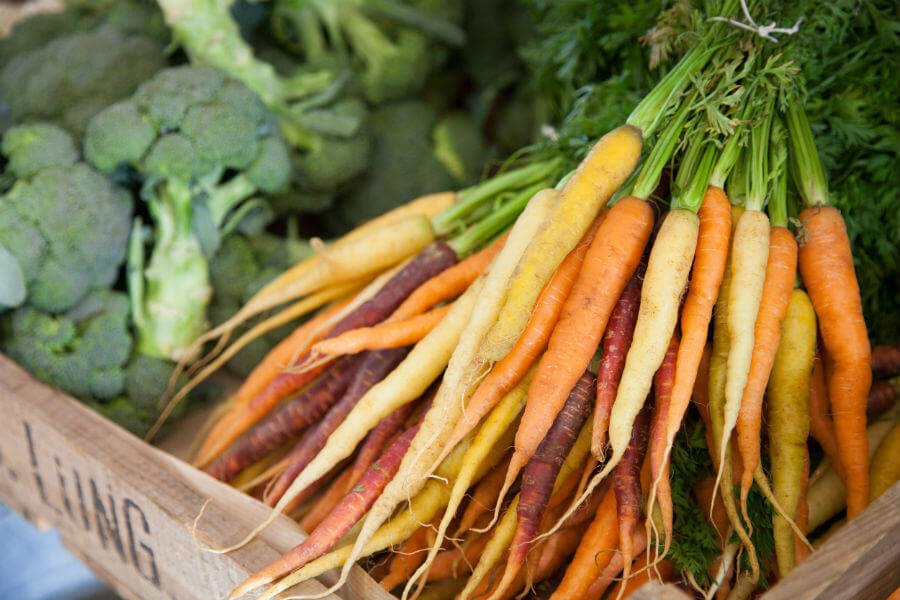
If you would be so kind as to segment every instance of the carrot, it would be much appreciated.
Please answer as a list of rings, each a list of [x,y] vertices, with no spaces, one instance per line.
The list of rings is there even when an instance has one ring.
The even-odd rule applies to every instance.
[[[807,500],[809,508],[807,531],[811,533],[830,520],[846,507],[846,489],[833,464],[824,464],[815,470],[820,475],[811,477]],[[885,438],[895,425],[894,418],[872,422],[867,429],[867,448],[871,458]]]
[[[615,584],[624,567],[623,556],[621,552],[617,552],[595,580],[591,584],[582,597],[585,600],[600,600],[606,591],[610,586]],[[645,550],[647,540],[645,531],[642,529],[636,529],[634,533],[632,544],[634,554],[639,554]]]
[[[338,336],[320,341],[310,349],[311,356],[336,356],[353,354],[369,350],[395,348],[414,344],[419,341],[440,322],[449,310],[450,306],[446,305],[401,321],[386,321],[373,326],[351,329]]]
[[[398,433],[403,428],[404,424],[418,403],[414,401],[398,408],[382,420],[376,427],[372,429],[361,444],[350,470],[352,474],[350,478],[351,482],[348,487],[352,487]],[[427,398],[427,392],[422,398]]]
[[[878,378],[890,378],[900,374],[900,344],[881,344],[872,348],[872,353],[871,362],[873,375]]]
[[[315,529],[321,522],[334,508],[353,486],[352,482],[351,471],[345,469],[341,473],[331,484],[327,490],[319,497],[299,519],[298,523],[305,532],[309,532]]]
[[[747,383],[742,396],[736,427],[737,437],[743,468],[741,483],[741,505],[745,518],[749,520],[746,510],[747,497],[754,478],[754,472],[759,465],[761,420],[763,397],[782,333],[782,322],[788,309],[796,276],[797,246],[792,233],[784,227],[774,226],[770,231],[769,254],[759,311],[754,328],[754,344]],[[805,402],[803,407],[805,413],[809,402]],[[808,387],[804,394],[804,398],[808,393]]]
[[[220,442],[223,433],[231,424],[231,420],[241,411],[248,401],[258,393],[301,353],[306,351],[318,338],[322,336],[352,303],[352,298],[334,304],[297,328],[286,338],[276,345],[254,369],[241,385],[235,394],[232,407],[207,434],[193,461],[194,467],[203,468],[222,448]]]
[[[598,577],[613,558],[618,542],[619,529],[616,525],[616,497],[614,491],[608,490],[598,508],[594,519],[586,531],[560,583],[551,598],[564,600],[581,597]]]
[[[446,505],[449,494],[449,485],[441,479],[432,478],[423,487],[420,493],[413,496],[407,507],[378,529],[363,548],[363,555],[367,556],[385,549],[406,539],[421,527],[422,523],[430,522],[441,508]],[[259,600],[269,600],[296,584],[341,566],[346,563],[353,550],[353,544],[340,547],[320,557],[286,576],[259,595]],[[464,441],[442,464],[436,472],[439,478],[454,479],[461,469],[463,457],[469,445]]]
[[[599,461],[604,460],[610,413],[624,366],[626,355],[631,344],[638,311],[644,269],[642,264],[632,276],[618,300],[609,319],[609,323],[603,338],[603,353],[598,368],[596,399],[593,429],[592,454]]]
[[[517,509],[517,523],[509,554],[502,578],[493,593],[492,598],[503,595],[519,573],[536,535],[560,469],[579,432],[590,413],[594,394],[594,374],[586,370],[570,392],[566,402],[524,470]]]
[[[388,574],[379,581],[379,585],[388,592],[406,581],[412,573],[418,568],[425,556],[425,552],[429,546],[429,535],[432,531],[428,525],[421,527],[402,543],[393,553]]]
[[[497,255],[485,275],[469,321],[461,333],[432,406],[425,416],[422,428],[412,443],[410,451],[404,459],[399,472],[369,512],[357,537],[351,559],[342,570],[340,584],[346,581],[353,563],[369,538],[394,511],[397,505],[419,490],[432,472],[464,405],[489,366],[477,360],[477,353],[487,332],[496,321],[503,299],[506,294],[510,277],[523,254],[555,203],[558,194],[554,190],[546,189],[535,193],[513,227],[503,248]]]
[[[809,430],[808,403],[810,383],[816,344],[816,322],[814,310],[808,297],[802,290],[793,290],[784,319],[783,332],[774,358],[771,376],[768,383],[768,432],[772,487],[780,505],[792,516],[796,514],[802,490],[803,467]],[[794,533],[784,518],[776,513],[773,517],[773,532],[779,573],[782,578],[794,567]],[[748,469],[744,463],[744,473]]]
[[[900,477],[900,423],[896,423],[880,443],[872,457],[871,464],[870,489],[871,500],[874,501],[890,488]]]
[[[565,401],[566,396],[588,365],[597,348],[615,304],[638,265],[645,245],[652,230],[653,213],[648,203],[638,198],[629,196],[616,203],[602,222],[585,257],[582,269],[564,305],[559,319],[550,338],[547,350],[539,362],[529,391],[525,410],[516,438],[516,448],[504,485],[507,490],[534,453]]]
[[[518,494],[511,502],[505,513],[496,526],[492,536],[478,562],[463,591],[459,596],[459,600],[465,600],[478,589],[484,578],[500,559],[504,551],[508,549],[513,539],[517,525],[517,507],[519,500]],[[571,477],[576,475],[590,450],[590,427],[586,426],[581,429],[571,450],[565,459],[554,484],[554,494]]]
[[[422,313],[441,302],[456,296],[463,292],[487,267],[495,255],[502,249],[507,237],[505,234],[487,247],[461,261],[426,281],[412,292],[389,318],[388,322],[404,320]]]
[[[810,399],[809,403],[810,417],[810,433],[831,461],[834,468],[842,473],[842,467],[838,453],[833,421],[830,415],[831,410],[825,376],[824,362],[819,351],[815,358],[810,384]]]
[[[373,297],[345,316],[331,328],[325,338],[331,338],[350,330],[375,324],[385,319],[396,309],[406,296],[422,282],[435,274],[444,270],[456,261],[456,253],[444,242],[436,242],[429,245],[387,282]],[[248,420],[257,419],[286,396],[292,393],[310,380],[309,372],[285,372],[275,378],[249,402],[246,411]],[[294,364],[302,364],[309,356],[305,356],[296,360]]]
[[[801,486],[797,509],[795,515],[795,522],[800,531],[806,532],[808,528],[809,507],[807,499],[809,484],[809,474],[810,460],[808,447],[804,446],[803,450],[804,456],[800,486]],[[796,566],[802,564],[810,554],[810,549],[799,536],[795,535],[793,539],[794,543],[794,558]]]
[[[617,582],[610,591],[610,598],[628,598],[633,594],[642,586],[652,580],[655,580],[664,582],[671,581],[676,578],[676,574],[674,564],[669,560],[663,560],[655,563],[652,568],[648,568],[646,555],[635,563],[636,576]]]
[[[459,522],[456,533],[457,536],[464,534],[473,528],[479,520],[487,511],[495,506],[502,488],[506,472],[508,468],[509,461],[508,459],[495,466],[475,488]]]
[[[561,191],[559,201],[547,219],[545,224],[523,256],[510,282],[507,296],[500,311],[503,316],[488,333],[481,355],[485,360],[498,361],[507,355],[523,331],[542,288],[565,257],[583,236],[601,208],[621,185],[637,165],[642,145],[641,130],[629,125],[624,125],[604,135],[593,147]]]
[[[650,424],[649,406],[645,406],[635,417],[631,438],[622,459],[612,472],[619,532],[618,539],[624,567],[623,578],[628,579],[635,551],[633,544],[636,526],[642,515],[642,499],[640,479],[641,466],[644,461]],[[656,405],[656,411],[662,411],[664,419],[666,408]],[[668,392],[658,392],[660,396]]]
[[[787,112],[792,155],[795,161],[796,183],[806,207],[799,215],[805,237],[799,253],[800,272],[816,312],[825,349],[834,366],[828,379],[828,393],[835,418],[834,424],[837,447],[843,468],[847,490],[848,519],[852,519],[864,509],[869,499],[869,476],[865,408],[871,381],[871,351],[862,311],[858,282],[855,275],[850,246],[843,218],[839,210],[828,205],[827,184],[806,117],[801,106],[792,102]]]
[[[309,436],[304,436],[283,460],[285,468],[268,491],[265,500],[270,506],[277,503],[296,477],[325,445],[327,440],[370,389],[384,378],[400,363],[407,353],[406,348],[372,351],[363,357],[346,392],[315,427]]]
[[[346,357],[326,371],[313,385],[269,415],[241,437],[225,452],[212,461],[204,470],[213,477],[222,481],[228,481],[246,467],[260,459],[271,451],[287,442],[310,425],[318,421],[342,396],[354,378],[362,362],[358,357]]]
[[[428,571],[443,543],[447,529],[454,518],[467,490],[471,487],[477,473],[496,466],[492,464],[485,464],[486,459],[493,454],[498,455],[494,448],[501,448],[503,452],[497,459],[506,454],[506,449],[512,441],[517,419],[524,405],[525,394],[530,378],[526,377],[522,382],[506,395],[485,420],[477,432],[463,460],[464,465],[453,484],[445,512],[438,526],[435,541],[421,567],[413,575],[403,593],[404,598],[409,594],[414,583],[419,581],[419,592],[427,579],[424,576]]]
[[[665,535],[663,556],[668,553],[673,521],[673,513],[669,475],[669,460],[663,453],[666,449],[665,441],[670,412],[678,349],[680,345],[679,337],[676,333],[672,338],[664,359],[653,378],[654,409],[650,428],[649,443],[650,454],[648,462],[650,474],[650,489],[658,491],[660,500],[658,507]],[[643,456],[643,451],[637,457],[633,455],[638,451],[634,447],[638,421],[636,420],[631,442],[622,463],[614,469],[614,476],[625,463],[632,474],[630,485],[631,495],[639,495],[641,486],[637,476]],[[631,534],[626,532],[623,525],[633,528],[633,520],[629,525],[620,515],[620,538],[626,566],[626,573],[632,557],[629,546]],[[632,505],[632,519],[640,518],[640,505]],[[654,504],[648,500],[648,512],[655,510]],[[654,519],[647,519],[648,529],[653,527]],[[618,498],[621,513],[624,502],[624,498]],[[654,450],[661,455],[653,456]]]
[[[466,541],[460,546],[445,550],[438,553],[427,574],[427,581],[431,582],[460,577],[472,571],[473,565],[477,560],[490,538],[484,534],[476,534],[473,538]]]
[[[496,363],[470,398],[446,445],[445,452],[472,430],[490,409],[522,379],[545,347],[582,264],[588,248],[602,220],[602,214],[595,221],[580,242],[565,258],[539,295],[535,308],[522,335],[508,355]]]
[[[352,527],[372,504],[386,484],[396,472],[400,462],[419,426],[417,425],[410,428],[394,441],[388,449],[371,465],[362,478],[327,515],[301,544],[296,546],[276,561],[249,577],[232,592],[230,597],[235,598],[261,586],[269,583],[295,569],[302,567],[331,549]]]
[[[699,228],[695,256],[687,295],[681,313],[681,340],[678,347],[674,376],[664,437],[651,435],[650,444],[651,467],[654,473],[662,473],[678,431],[691,398],[691,392],[695,387],[714,305],[718,297],[724,273],[731,230],[731,212],[729,202],[721,183],[723,177],[718,162],[699,209]],[[667,514],[671,513],[671,499],[664,489],[659,491],[655,476],[648,503],[652,506],[654,501],[658,501],[664,521],[666,545],[671,538],[672,533]],[[719,159],[727,162],[727,155]],[[705,393],[706,385],[701,386]]]

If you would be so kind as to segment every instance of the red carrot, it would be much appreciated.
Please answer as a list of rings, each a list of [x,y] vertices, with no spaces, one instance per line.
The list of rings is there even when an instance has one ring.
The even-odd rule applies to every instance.
[[[502,594],[518,575],[528,551],[536,536],[561,467],[590,412],[594,394],[594,374],[589,371],[585,371],[570,392],[564,405],[524,470],[517,511],[518,522],[503,577],[494,594]],[[573,478],[573,484],[577,484],[577,478]]]
[[[407,348],[376,351],[368,352],[365,360],[359,368],[353,381],[342,398],[309,433],[305,435],[282,461],[286,467],[277,479],[267,494],[266,501],[270,506],[276,504],[294,479],[324,446],[331,433],[341,424],[348,414],[369,389],[384,378],[407,354]]]
[[[357,481],[370,466],[401,429],[418,402],[414,401],[401,406],[385,418],[369,433],[361,444],[351,469],[351,474],[349,478],[349,487],[354,486]]]
[[[619,530],[619,543],[624,565],[623,578],[628,579],[634,552],[633,542],[636,526],[642,516],[641,469],[647,447],[650,418],[649,406],[645,404],[635,419],[630,440],[621,460],[612,471]],[[662,407],[663,415],[660,425],[665,424],[665,408]],[[677,345],[670,345],[670,352],[674,355]]]
[[[331,328],[325,338],[333,337],[349,330],[373,325],[389,317],[420,284],[446,269],[457,261],[456,252],[444,242],[434,242],[423,250],[394,276],[370,299],[348,314]],[[233,440],[226,440],[229,444],[266,414],[284,398],[296,391],[315,377],[316,369],[304,372],[285,372],[278,375],[250,401],[239,416],[235,418],[233,426],[227,434]],[[309,360],[310,356],[307,352],[294,363],[299,365]]]
[[[673,523],[673,510],[669,474],[669,460],[667,456],[667,429],[671,419],[672,398],[680,340],[677,332],[672,338],[662,363],[654,376],[653,386],[654,404],[649,444],[650,460],[650,479],[656,490],[656,496],[665,531],[665,549],[663,554],[667,554]],[[626,540],[624,532],[620,532],[620,540]],[[628,542],[623,542],[623,553]],[[651,493],[650,502],[654,500]],[[651,506],[647,512],[653,511]],[[627,554],[626,559],[631,558]]]
[[[307,539],[277,560],[247,579],[231,592],[230,598],[236,598],[262,585],[269,583],[291,571],[299,568],[327,552],[344,536],[372,505],[391,478],[395,475],[412,439],[420,428],[418,424],[410,428],[394,441],[388,449],[369,468],[360,480],[344,498],[314,530]]]
[[[593,426],[592,453],[597,460],[603,460],[610,414],[633,335],[640,302],[641,281],[643,277],[643,263],[634,274],[621,295],[613,311],[603,339],[603,354],[598,370],[596,401]]]
[[[866,414],[869,421],[873,420],[891,408],[897,401],[900,384],[895,378],[888,380],[879,380],[874,382],[868,396]]]
[[[343,396],[362,361],[357,357],[346,357],[339,360],[323,374],[321,378],[299,395],[269,415],[247,432],[228,449],[205,468],[206,472],[217,479],[227,482],[236,476],[240,471],[254,463],[276,448],[286,443],[303,430],[320,419]]]

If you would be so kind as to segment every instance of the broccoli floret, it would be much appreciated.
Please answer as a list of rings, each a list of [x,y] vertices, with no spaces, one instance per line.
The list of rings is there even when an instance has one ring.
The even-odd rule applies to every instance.
[[[0,243],[17,259],[27,285],[29,305],[53,313],[65,311],[79,303],[91,289],[108,287],[115,281],[124,260],[132,208],[129,194],[77,159],[72,139],[67,133],[52,124],[14,126],[5,135],[1,146],[10,166],[7,175],[14,183],[0,198]]]
[[[96,16],[86,15],[79,11],[71,10],[66,10],[61,12],[43,13],[33,15],[16,23],[9,35],[0,41],[0,66],[5,65],[13,58],[36,49],[59,37],[76,32],[93,28],[97,23]]]
[[[88,120],[102,108],[133,92],[139,83],[164,66],[165,58],[163,43],[145,35],[124,33],[112,25],[102,25],[90,31],[78,31],[55,39],[46,44],[15,56],[0,70],[0,97],[7,102],[16,121],[49,121],[62,126],[77,136],[81,135]]]
[[[260,225],[258,216],[267,214],[266,206],[256,194],[282,192],[291,178],[288,151],[266,106],[244,85],[211,68],[183,66],[163,70],[141,85],[131,98],[105,108],[89,122],[85,136],[85,154],[88,161],[106,173],[128,168],[142,184],[142,193],[154,222],[152,253],[145,266],[142,224],[136,224],[129,255],[129,286],[139,351],[153,357],[177,359],[206,328],[210,290],[208,258],[214,254],[224,236],[237,228],[251,230]]]

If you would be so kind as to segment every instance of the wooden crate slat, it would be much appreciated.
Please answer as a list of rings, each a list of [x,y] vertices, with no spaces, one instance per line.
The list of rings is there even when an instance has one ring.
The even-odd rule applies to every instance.
[[[31,521],[47,522],[58,528],[64,542],[126,596],[146,598],[223,598],[237,583],[303,539],[303,533],[293,521],[281,515],[260,537],[230,554],[212,554],[196,546],[190,527],[207,498],[211,501],[198,528],[198,538],[211,545],[222,546],[236,542],[269,513],[269,508],[135,437],[69,397],[41,383],[4,356],[0,354],[0,499]],[[383,600],[393,598],[357,567],[340,594],[342,598]],[[303,584],[303,593],[318,594],[326,590],[320,581]],[[322,578],[323,582],[336,581],[332,573]]]

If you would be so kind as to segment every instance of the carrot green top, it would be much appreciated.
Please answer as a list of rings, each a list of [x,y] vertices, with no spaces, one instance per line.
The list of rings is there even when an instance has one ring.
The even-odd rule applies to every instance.
[[[760,116],[752,126],[750,132],[750,144],[748,150],[747,192],[745,206],[747,210],[762,211],[768,200],[770,188],[769,168],[769,143],[774,110],[774,96],[770,96]]]
[[[809,123],[803,108],[799,101],[789,104],[786,114],[786,119],[790,144],[790,168],[792,179],[806,207],[817,206],[824,206],[829,204],[829,195],[826,176],[814,141]]]
[[[657,186],[663,169],[674,153],[686,124],[690,108],[690,102],[684,102],[667,126],[660,134],[640,168],[633,185],[631,195],[646,200]]]
[[[771,181],[771,195],[767,209],[771,226],[786,227],[788,223],[787,194],[787,156],[786,133],[781,118],[775,118],[772,124],[769,147],[770,171],[772,176]]]
[[[716,154],[714,142],[704,136],[697,135],[690,143],[683,157],[672,186],[671,210],[684,209],[694,212],[698,212],[710,180],[710,175],[713,168]]]

